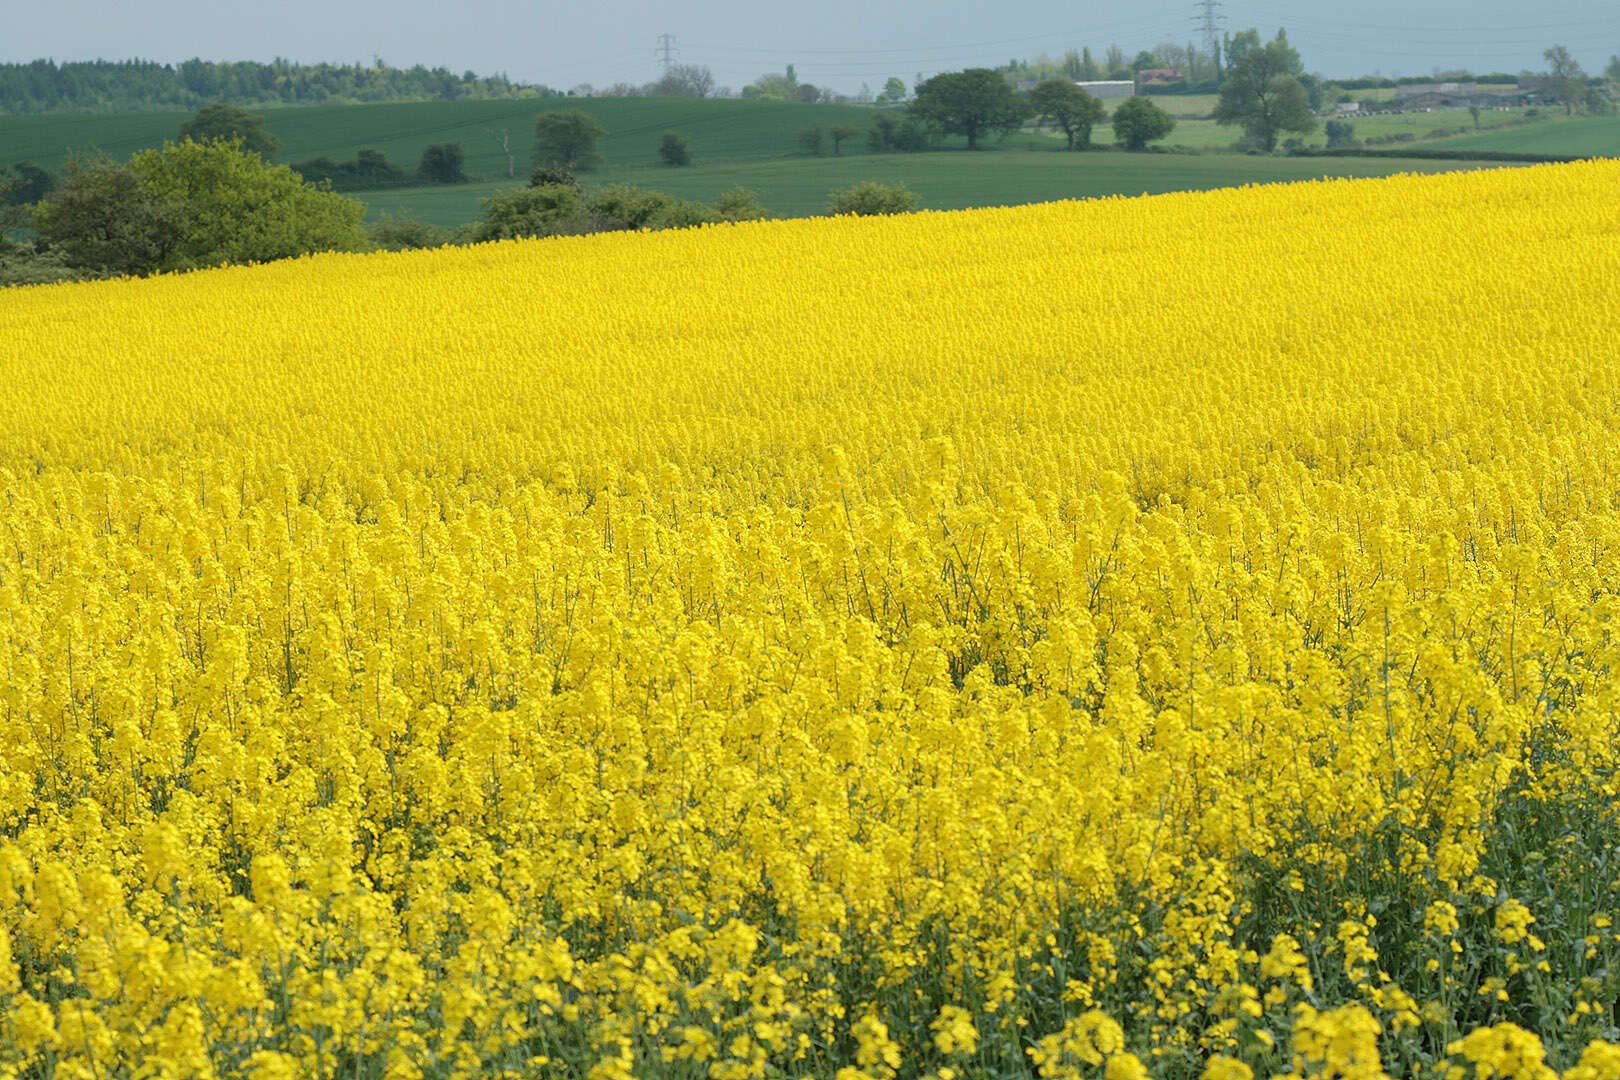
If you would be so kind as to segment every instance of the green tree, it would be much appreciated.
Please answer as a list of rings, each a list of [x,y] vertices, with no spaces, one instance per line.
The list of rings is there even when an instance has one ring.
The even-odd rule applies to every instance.
[[[69,162],[61,185],[35,208],[33,224],[43,247],[60,251],[74,269],[107,274],[144,274],[163,267],[178,244],[184,228],[184,207],[154,195],[130,168],[103,157],[89,162],[75,158]]]
[[[1605,77],[1613,81],[1620,82],[1620,54],[1611,55],[1605,70]]]
[[[1055,126],[1066,134],[1069,150],[1089,146],[1092,127],[1104,119],[1105,109],[1102,103],[1082,88],[1067,79],[1051,79],[1038,84],[1030,94],[1030,103],[1041,121]]]
[[[23,205],[36,203],[50,194],[57,184],[56,178],[47,170],[30,161],[18,162],[8,170],[0,169],[0,177],[10,176],[12,182],[5,184],[6,190],[0,202],[11,205]]]
[[[1326,144],[1329,149],[1342,148],[1354,146],[1356,142],[1353,123],[1343,120],[1328,120],[1325,126]]]
[[[892,113],[876,112],[872,116],[872,126],[868,133],[868,145],[875,152],[918,152],[928,148],[929,137],[921,122],[916,117],[907,115],[898,116]]]
[[[990,131],[1011,132],[1033,114],[1028,100],[1016,95],[1005,79],[997,72],[983,67],[935,76],[917,87],[916,97],[907,107],[913,115],[949,134],[966,135],[969,150],[977,149],[979,136]]]
[[[1280,132],[1293,132],[1303,135],[1315,130],[1317,122],[1311,111],[1308,92],[1301,79],[1303,67],[1298,54],[1288,43],[1284,31],[1279,30],[1275,39],[1262,45],[1257,30],[1250,29],[1231,39],[1227,49],[1227,78],[1222,82],[1214,115],[1219,124],[1240,124],[1249,138],[1267,151],[1275,150]]]
[[[684,166],[690,164],[691,154],[688,142],[684,136],[674,131],[666,131],[662,136],[659,148],[659,157],[663,163],[672,166]]]
[[[154,269],[177,270],[232,263],[262,262],[323,251],[365,249],[369,244],[362,223],[365,204],[307,184],[290,167],[270,165],[233,142],[199,143],[187,141],[136,154],[128,164],[145,194],[161,205],[178,209],[182,229],[174,246]]]
[[[832,140],[834,156],[839,156],[841,152],[841,143],[845,140],[858,137],[861,133],[860,129],[852,125],[844,124],[834,124],[829,129],[829,135]]]
[[[1082,47],[1079,77],[1080,81],[1096,81],[1101,79],[1103,73],[1088,47]]]
[[[807,153],[817,156],[823,156],[826,151],[826,132],[819,123],[813,123],[802,129],[799,134],[798,141],[801,149]]]
[[[234,141],[200,143],[189,140],[136,154],[126,166],[103,160],[88,165],[73,163],[62,186],[35,209],[35,226],[43,243],[62,250],[75,267],[100,272],[139,274],[231,263],[261,262],[326,250],[361,250],[370,246],[361,222],[366,207],[358,202],[307,184],[287,166],[272,166]]]
[[[900,78],[890,76],[885,82],[883,90],[876,96],[876,104],[881,105],[897,104],[904,101],[907,95],[907,90],[904,82]]]
[[[458,142],[429,144],[423,149],[417,172],[420,179],[432,183],[461,183],[468,179],[464,171],[465,157],[462,145]]]
[[[580,109],[558,109],[541,113],[536,122],[536,145],[534,160],[537,165],[564,166],[577,171],[586,170],[601,162],[602,158],[599,148],[600,139],[607,133],[592,115]]]
[[[915,209],[918,200],[916,194],[908,189],[904,183],[886,184],[875,181],[867,181],[830,194],[828,212],[832,215],[856,215],[863,216],[904,213]]]
[[[180,126],[178,139],[200,142],[240,140],[242,149],[258,154],[267,161],[273,161],[279,146],[279,138],[265,128],[263,116],[250,113],[240,107],[224,104],[213,104],[204,107]]]
[[[1537,85],[1543,97],[1563,104],[1567,115],[1572,115],[1574,107],[1585,102],[1587,95],[1587,79],[1579,63],[1571,57],[1564,45],[1554,45],[1543,53],[1548,66],[1547,72],[1538,78]]]
[[[1142,150],[1148,142],[1164,138],[1175,126],[1174,117],[1144,96],[1135,96],[1126,99],[1115,109],[1112,122],[1116,140],[1131,150]]]

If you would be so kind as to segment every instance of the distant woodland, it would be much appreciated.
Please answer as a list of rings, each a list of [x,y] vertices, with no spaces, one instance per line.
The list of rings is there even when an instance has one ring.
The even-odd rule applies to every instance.
[[[216,101],[234,104],[320,104],[428,100],[458,100],[558,96],[545,87],[515,83],[502,74],[482,77],[471,71],[457,74],[443,67],[399,69],[382,64],[303,64],[279,59],[271,63],[244,61],[218,62],[193,59],[175,65],[141,60],[55,63],[52,59],[0,65],[0,113],[27,113],[193,109]]]

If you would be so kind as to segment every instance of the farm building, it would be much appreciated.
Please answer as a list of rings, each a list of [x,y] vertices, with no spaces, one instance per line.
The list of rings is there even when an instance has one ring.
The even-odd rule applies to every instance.
[[[1136,91],[1136,82],[1128,80],[1118,81],[1074,81],[1075,85],[1086,91],[1094,98],[1121,98],[1134,96]],[[1036,80],[1021,80],[1014,85],[1019,92],[1031,92],[1040,82]]]
[[[1144,69],[1138,72],[1138,81],[1144,86],[1162,85],[1182,81],[1186,78],[1185,74],[1178,69],[1172,68],[1162,69]]]
[[[1122,98],[1134,96],[1136,91],[1136,85],[1134,81],[1128,80],[1106,80],[1104,81],[1082,81],[1075,83],[1082,89],[1086,90],[1092,97],[1101,99]]]

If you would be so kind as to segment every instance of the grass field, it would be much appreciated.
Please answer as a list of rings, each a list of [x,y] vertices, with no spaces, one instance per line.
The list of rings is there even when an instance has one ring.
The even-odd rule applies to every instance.
[[[905,183],[919,194],[924,210],[1022,204],[1063,199],[1198,190],[1334,176],[1359,177],[1409,172],[1453,171],[1459,163],[1396,159],[1346,159],[1342,161],[1237,155],[1134,154],[1107,152],[1072,154],[1041,150],[1003,149],[972,154],[962,151],[745,162],[683,168],[605,169],[586,178],[588,188],[623,182],[664,191],[685,198],[707,201],[738,184],[758,192],[772,216],[801,216],[824,212],[829,192],[869,179]],[[478,200],[511,187],[507,182],[446,187],[420,187],[362,194],[372,214],[407,212],[421,220],[448,226],[465,222],[478,214]]]
[[[1436,142],[1435,147],[1451,150],[1514,151],[1553,154],[1585,155],[1609,157],[1620,156],[1620,117],[1587,117],[1565,118],[1560,116],[1542,123],[1520,126]]]
[[[361,146],[381,149],[400,166],[414,170],[425,144],[456,141],[464,146],[468,175],[494,180],[506,176],[507,162],[490,131],[509,130],[520,177],[530,170],[535,116],[548,108],[579,107],[595,115],[608,133],[601,146],[609,164],[653,163],[662,132],[674,128],[688,137],[698,160],[755,159],[795,153],[798,133],[810,123],[846,123],[866,129],[871,109],[855,106],[790,104],[735,100],[652,99],[551,99],[536,101],[439,102],[263,109],[267,128],[281,139],[278,161],[292,163],[320,155],[349,160]],[[31,160],[51,169],[59,170],[73,151],[99,150],[119,159],[174,138],[189,113],[142,113],[138,114],[0,116],[0,161]]]

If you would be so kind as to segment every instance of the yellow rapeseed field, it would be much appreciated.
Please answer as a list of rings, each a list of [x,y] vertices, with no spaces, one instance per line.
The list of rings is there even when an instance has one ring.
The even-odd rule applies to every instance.
[[[1620,163],[1593,163],[870,219],[801,220],[303,260],[169,277],[0,292],[0,1078],[475,1078],[1374,1078],[1620,1080],[1620,822]]]

